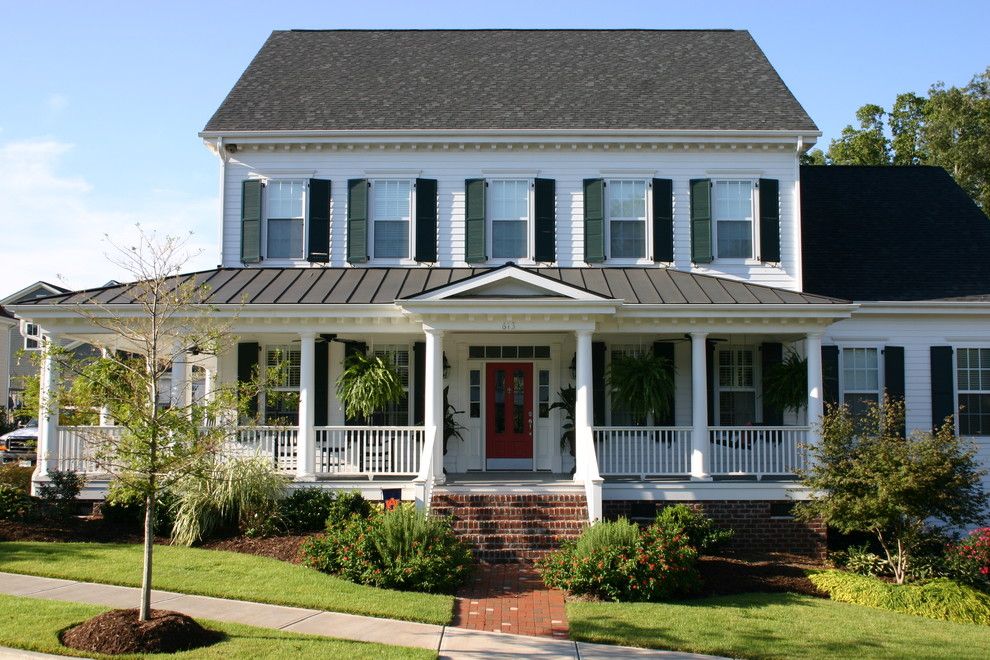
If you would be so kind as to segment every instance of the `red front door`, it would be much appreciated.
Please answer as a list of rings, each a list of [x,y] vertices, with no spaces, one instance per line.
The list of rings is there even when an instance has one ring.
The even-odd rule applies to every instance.
[[[489,363],[487,367],[486,388],[487,413],[486,430],[486,453],[488,459],[531,459],[533,455],[533,367],[531,363]]]

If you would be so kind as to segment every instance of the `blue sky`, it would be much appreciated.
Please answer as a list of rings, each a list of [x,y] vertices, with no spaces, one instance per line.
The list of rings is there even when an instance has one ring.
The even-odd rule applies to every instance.
[[[120,273],[104,260],[104,233],[125,241],[136,221],[171,234],[193,231],[192,244],[203,249],[190,268],[216,265],[218,165],[196,135],[273,28],[451,28],[472,27],[732,28],[749,30],[824,133],[822,147],[849,122],[858,106],[871,101],[888,107],[899,91],[923,92],[937,79],[959,86],[990,64],[990,2],[952,2],[950,11],[932,2],[799,2],[658,2],[409,2],[206,2],[15,2],[0,2],[0,99],[0,298],[40,278],[76,287],[98,285]]]

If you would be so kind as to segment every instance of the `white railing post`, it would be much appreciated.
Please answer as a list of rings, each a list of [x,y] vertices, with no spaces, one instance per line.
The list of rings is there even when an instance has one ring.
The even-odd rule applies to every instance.
[[[39,420],[37,458],[33,480],[46,479],[50,470],[56,469],[58,458],[58,433],[59,415],[56,393],[58,378],[58,367],[51,349],[59,344],[56,336],[49,334],[43,336],[44,357],[39,376]]]
[[[298,416],[298,425],[296,451],[296,477],[303,480],[311,480],[315,478],[315,395],[316,391],[315,380],[315,332],[305,332],[300,334],[301,343],[300,352],[300,382]]]
[[[807,419],[808,433],[806,441],[809,446],[816,446],[819,441],[819,426],[823,412],[823,383],[821,357],[822,333],[818,332],[811,332],[806,335],[805,348],[807,363],[807,382],[808,386]]]
[[[692,479],[706,480],[710,478],[710,467],[709,463],[710,445],[708,429],[708,398],[707,381],[708,377],[706,344],[707,332],[691,332],[692,348],[692,421],[693,431],[692,435],[691,474]]]
[[[443,352],[442,341],[443,331],[436,328],[424,326],[425,338],[425,354],[426,372],[424,382],[424,424],[428,434],[432,433],[435,436],[442,434],[444,416],[443,403]],[[439,438],[433,437],[431,460],[432,466],[433,479],[441,482],[444,480],[442,442]]]

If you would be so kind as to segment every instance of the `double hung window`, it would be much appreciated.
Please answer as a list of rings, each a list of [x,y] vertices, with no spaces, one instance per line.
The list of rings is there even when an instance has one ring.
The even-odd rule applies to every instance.
[[[642,180],[609,180],[606,185],[607,201],[609,258],[618,259],[641,259],[646,257],[647,216],[647,183]]]
[[[266,381],[265,394],[264,417],[266,424],[295,426],[298,422],[301,353],[300,348],[287,345],[267,346],[265,352],[265,376]]]
[[[529,257],[530,192],[531,184],[529,180],[502,180],[496,179],[489,182],[489,211],[491,223],[491,254],[493,259],[524,259]]]
[[[383,345],[374,347],[373,355],[381,357],[392,364],[400,378],[404,393],[398,401],[392,403],[384,410],[374,415],[373,421],[376,425],[391,426],[404,426],[409,424],[409,379],[410,353],[408,345]]]
[[[722,180],[713,182],[712,205],[715,232],[716,258],[740,258],[747,259],[753,257],[754,207],[753,182],[744,180]]]
[[[959,348],[957,352],[957,379],[959,414],[959,434],[969,436],[990,436],[990,348]]]
[[[752,348],[730,348],[720,348],[717,354],[718,416],[719,424],[725,426],[741,426],[750,425],[756,422],[756,381],[754,352]]]
[[[879,352],[877,348],[843,348],[842,353],[842,372],[841,376],[842,394],[842,403],[847,406],[853,418],[858,418],[868,411],[870,403],[877,404],[880,396],[879,359]]]
[[[41,347],[41,334],[40,327],[36,324],[28,322],[22,322],[22,333],[24,340],[24,350],[39,350]]]
[[[410,255],[410,239],[412,211],[412,183],[407,180],[384,179],[371,181],[371,218],[373,225],[373,257],[379,259],[408,259]]]
[[[267,228],[266,255],[268,259],[302,259],[304,255],[304,235],[305,215],[304,210],[306,181],[301,180],[270,180],[266,186],[267,206]]]

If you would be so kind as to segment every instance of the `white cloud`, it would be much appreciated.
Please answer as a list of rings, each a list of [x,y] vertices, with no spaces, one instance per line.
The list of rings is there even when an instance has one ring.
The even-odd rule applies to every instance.
[[[136,235],[135,223],[161,234],[182,235],[191,230],[198,231],[189,242],[190,252],[202,252],[188,263],[189,271],[216,265],[217,248],[211,236],[199,235],[199,228],[214,228],[218,202],[213,198],[191,199],[180,194],[158,195],[152,193],[137,207],[122,211],[101,208],[92,185],[82,177],[59,173],[59,163],[72,145],[52,139],[0,142],[0,298],[38,280],[45,280],[72,288],[98,286],[110,279],[128,279],[105,256],[108,251],[105,236],[110,235],[116,243],[126,243]]]

